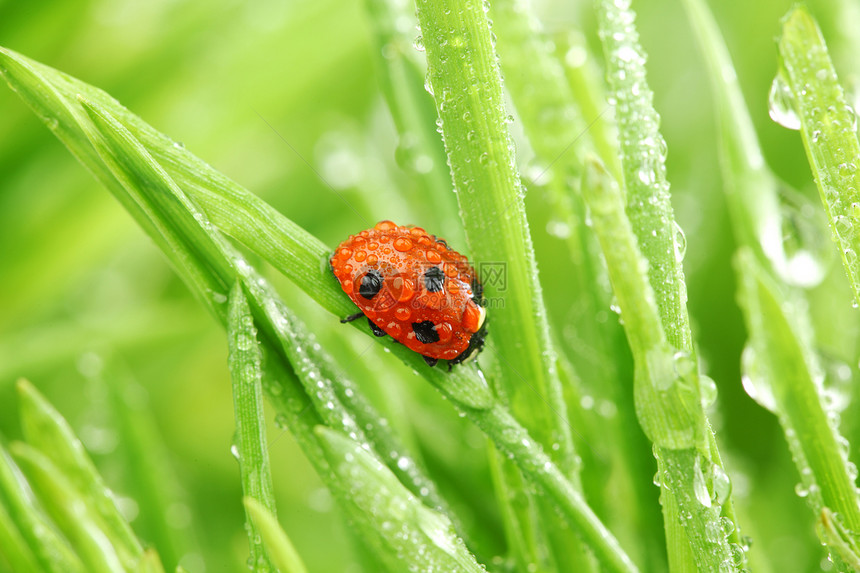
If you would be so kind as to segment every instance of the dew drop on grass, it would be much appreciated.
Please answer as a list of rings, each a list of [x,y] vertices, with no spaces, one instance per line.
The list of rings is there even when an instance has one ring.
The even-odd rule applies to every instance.
[[[686,254],[687,242],[685,234],[683,230],[677,222],[674,222],[674,244],[675,258],[678,263],[682,262]]]
[[[775,122],[789,129],[795,130],[799,130],[801,126],[800,119],[797,113],[794,97],[789,86],[781,74],[776,76],[772,84],[769,94],[769,115]]]
[[[711,485],[711,489],[713,496],[714,502],[719,505],[724,504],[728,499],[732,489],[731,481],[728,475],[723,468],[716,464],[713,464],[710,475]]]
[[[704,375],[699,376],[700,399],[703,407],[708,408],[715,403],[718,393],[716,384],[714,380],[708,376]]]
[[[832,244],[827,239],[827,222],[819,207],[804,195],[784,187],[779,189],[780,197],[780,219],[783,251],[785,255],[785,263],[775,265],[782,278],[788,283],[805,288],[811,288],[818,285],[824,278],[833,258]]]
[[[704,475],[701,468],[702,459],[701,457],[697,457],[694,464],[693,477],[693,488],[696,499],[700,504],[706,508],[710,508],[712,504],[711,498]]]
[[[772,388],[766,377],[767,373],[762,371],[762,366],[753,347],[748,345],[744,350],[741,357],[742,383],[745,392],[758,403],[772,412],[776,412],[776,404]]]

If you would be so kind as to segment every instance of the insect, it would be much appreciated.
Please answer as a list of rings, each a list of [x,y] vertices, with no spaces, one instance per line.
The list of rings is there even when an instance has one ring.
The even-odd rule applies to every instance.
[[[390,221],[381,221],[374,227],[351,236],[341,243],[330,258],[330,267],[344,291],[362,312],[343,318],[344,323],[366,316],[371,329],[376,336],[390,335],[394,340],[421,354],[428,365],[434,367],[439,359],[447,360],[449,368],[474,356],[482,349],[486,333],[486,311],[484,307],[483,288],[473,268],[465,257],[450,248],[444,240],[429,234],[421,227],[399,226]]]

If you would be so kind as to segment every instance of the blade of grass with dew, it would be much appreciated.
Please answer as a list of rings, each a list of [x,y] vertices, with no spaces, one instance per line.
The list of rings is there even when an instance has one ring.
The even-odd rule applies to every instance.
[[[666,523],[670,570],[692,570],[719,571],[721,567],[736,570],[720,521],[720,505],[724,502],[705,480],[714,469],[700,451],[703,435],[701,406],[696,389],[687,378],[688,371],[678,372],[674,350],[667,340],[660,319],[654,294],[647,276],[648,264],[639,251],[636,238],[624,211],[624,203],[618,185],[599,163],[588,163],[583,191],[592,216],[593,227],[601,243],[635,362],[634,392],[640,423],[653,443],[661,478],[661,495]]]
[[[422,217],[432,217],[438,236],[444,236],[452,245],[463,244],[463,234],[459,222],[455,200],[451,192],[451,182],[443,167],[446,161],[444,150],[433,128],[436,115],[432,97],[425,91],[423,73],[417,60],[417,52],[409,35],[414,32],[415,12],[408,9],[411,3],[395,0],[365,0],[366,11],[374,32],[376,62],[380,73],[379,85],[392,117],[398,137],[396,161],[418,183],[421,196],[429,203]]]
[[[781,125],[800,130],[808,158],[855,298],[855,306],[860,304],[860,208],[860,146],[858,142],[856,113],[848,104],[827,51],[826,45],[816,23],[805,7],[797,6],[787,15],[783,24],[783,32],[779,42],[780,67],[771,96],[771,116]]]
[[[849,462],[847,441],[839,434],[837,424],[823,405],[816,373],[820,371],[809,337],[811,331],[803,313],[794,312],[798,304],[757,264],[749,249],[741,249],[737,257],[738,276],[741,282],[741,302],[750,336],[750,349],[746,357],[746,375],[754,386],[758,401],[776,414],[782,426],[801,479],[799,490],[807,500],[816,517],[826,510],[831,510],[833,519],[852,532],[860,531],[860,501],[855,484],[857,468]],[[830,552],[836,565],[841,563],[838,553]],[[843,562],[839,571],[848,571]]]
[[[50,514],[52,520],[69,541],[76,554],[80,557],[87,571],[94,573],[123,573],[125,569],[108,533],[101,529],[98,515],[95,509],[76,489],[65,473],[44,454],[27,444],[18,442],[10,444],[10,452],[27,477],[28,481],[42,505]]]
[[[330,428],[319,426],[317,431],[330,464],[341,483],[350,489],[350,502],[356,505],[359,513],[370,515],[388,525],[379,529],[380,537],[374,541],[379,545],[381,554],[394,557],[389,562],[393,571],[405,566],[414,570],[464,572],[484,572],[484,568],[476,562],[463,543],[455,534],[450,519],[426,507],[403,486],[385,465],[357,442]]]
[[[752,120],[743,98],[734,67],[717,25],[704,0],[684,0],[684,5],[707,65],[718,116],[720,162],[728,206],[732,219],[732,228],[738,243],[752,248],[763,261],[768,260],[781,274],[786,271],[786,256],[783,245],[780,209],[775,178],[765,163]]]
[[[42,512],[36,509],[30,487],[26,482],[20,469],[14,462],[5,448],[0,445],[0,498],[14,524],[36,559],[39,570],[55,573],[83,573],[85,569],[84,565],[65,540]]]
[[[629,1],[617,2],[598,0],[598,20],[607,63],[607,76],[612,97],[615,102],[626,194],[626,213],[642,254],[648,262],[648,275],[665,337],[672,351],[673,371],[668,373],[671,378],[687,387],[682,392],[691,414],[693,446],[701,456],[680,455],[676,464],[688,464],[684,471],[664,471],[664,476],[676,475],[682,480],[677,485],[688,491],[682,491],[669,484],[660,490],[668,504],[675,496],[685,514],[693,510],[685,504],[696,499],[706,506],[699,519],[684,521],[682,526],[691,543],[696,566],[716,569],[732,562],[732,555],[745,556],[739,545],[730,546],[722,534],[715,540],[712,531],[722,531],[721,514],[733,515],[730,494],[721,484],[729,479],[724,471],[714,436],[704,412],[703,403],[711,404],[717,396],[714,381],[700,375],[686,307],[687,295],[682,263],[686,240],[674,217],[665,170],[666,144],[659,130],[659,116],[653,106],[653,95],[646,80],[645,55],[640,43]],[[681,444],[656,443],[658,463],[664,470],[677,470],[670,461],[678,452],[670,452]],[[666,518],[665,523],[669,543],[676,548],[681,548],[679,524]],[[675,561],[689,567],[689,555],[682,550]],[[651,380],[665,385],[669,380]],[[697,483],[706,475],[708,483]]]
[[[602,454],[612,458],[608,465],[612,471],[639,500],[616,495],[601,500],[602,505],[613,503],[629,529],[627,538],[639,541],[642,553],[652,554],[653,568],[664,568],[659,532],[642,524],[658,517],[647,512],[653,498],[651,481],[637,479],[645,473],[650,476],[653,462],[641,433],[626,426],[636,424],[632,401],[621,397],[630,390],[621,382],[618,355],[626,352],[616,346],[626,345],[620,325],[615,321],[598,322],[593,318],[610,307],[611,294],[598,242],[586,223],[585,207],[580,194],[569,186],[580,187],[585,154],[594,148],[592,137],[593,120],[587,127],[579,111],[560,62],[556,60],[529,3],[523,0],[502,0],[491,5],[490,11],[506,87],[510,92],[540,167],[542,177],[550,180],[545,184],[547,201],[537,201],[529,213],[530,220],[535,221],[536,212],[545,211],[568,226],[567,246],[574,269],[564,275],[563,293],[577,292],[576,314],[569,318],[567,328],[575,329],[578,342],[580,374],[585,380],[600,382],[589,387],[590,392],[619,405],[623,413],[614,419],[620,424],[603,424],[600,435],[615,446]],[[594,91],[590,85],[581,85],[581,90]],[[654,536],[650,539],[642,539],[646,532]],[[601,486],[606,476],[598,474]]]
[[[275,516],[262,504],[254,498],[246,496],[243,500],[246,511],[250,519],[255,525],[256,530],[260,533],[262,544],[273,563],[281,573],[307,573],[307,570],[300,556],[286,534],[280,526]]]
[[[501,76],[492,42],[488,18],[483,4],[477,0],[419,0],[415,3],[428,64],[428,78],[439,116],[437,123],[443,137],[462,219],[473,259],[480,265],[493,265],[504,273],[504,286],[484,275],[484,294],[490,302],[503,300],[504,308],[497,304],[491,320],[493,332],[486,346],[498,361],[499,389],[520,419],[570,477],[577,471],[571,432],[557,372],[534,254],[522,199],[522,190],[502,99]],[[513,508],[509,514],[528,522],[530,517]],[[546,526],[551,528],[552,516],[541,510]],[[570,544],[566,551],[575,555],[579,550]],[[538,567],[536,554],[528,557]],[[522,525],[532,530],[535,525]]]
[[[123,108],[103,92],[6,50],[0,50],[0,66],[7,80],[123,204],[165,252],[184,281],[224,325],[224,305],[228,279],[233,282],[241,269],[254,277],[242,285],[259,284],[263,281],[233,250],[160,165],[131,133],[97,102],[74,96],[76,86],[92,94],[130,121],[132,129],[166,158],[192,191],[199,191],[189,180],[199,167],[223,195],[197,193],[193,197],[215,211],[233,205],[251,219],[249,205],[263,205],[261,219],[255,222],[261,233],[276,236],[295,225],[264,203],[233,183],[224,186],[226,179]],[[423,360],[401,346],[376,339],[420,373],[503,448],[513,452],[514,461],[537,487],[564,501],[558,505],[578,529],[601,561],[612,571],[635,571],[635,567],[602,524],[534,441],[519,438],[528,435],[519,424],[495,403],[486,381],[474,366],[464,366],[449,373],[424,367]],[[265,363],[264,386],[275,407],[281,424],[287,424],[324,481],[334,479],[310,428],[321,423],[316,410],[306,411],[309,399],[300,387],[285,356],[279,350],[275,328],[260,309],[267,301],[252,301],[252,310],[260,328]],[[306,240],[305,231],[291,235],[287,244],[273,254],[251,240],[261,251],[254,251],[288,266],[292,260],[299,267],[319,250],[326,254],[317,260],[321,269],[328,250],[315,239]],[[316,283],[307,291],[329,310],[341,316],[348,313],[349,303],[333,279]],[[173,217],[188,217],[201,227],[195,229],[189,220],[177,228],[168,224],[167,212]],[[287,274],[303,289],[305,274],[292,272]],[[191,252],[185,234],[206,247]],[[48,78],[65,84],[65,96]],[[222,256],[213,260],[201,259],[219,250]],[[152,204],[162,200],[166,206],[156,209]],[[184,163],[186,153],[193,159]],[[265,218],[267,212],[275,221]],[[225,271],[232,264],[232,272]]]
[[[60,413],[26,380],[20,380],[17,387],[20,400],[21,422],[26,440],[30,446],[50,457],[52,462],[68,480],[79,496],[96,511],[99,519],[125,567],[139,560],[143,549],[131,528],[118,509],[113,494],[107,487],[81,443]]]
[[[492,45],[488,20],[482,4],[475,0],[447,0],[439,2],[418,0],[418,15],[428,60],[429,76],[440,118],[439,122],[447,152],[470,249],[478,264],[505,264],[506,282],[504,293],[492,280],[485,280],[485,296],[491,298],[503,296],[504,306],[491,319],[495,325],[490,348],[507,367],[501,368],[504,389],[521,418],[529,421],[529,428],[541,443],[554,452],[553,456],[570,473],[574,467],[570,429],[564,421],[565,410],[553,361],[553,354],[522,201],[520,183],[501,97],[501,79]]]
[[[270,468],[263,407],[262,384],[262,355],[257,342],[253,316],[238,282],[232,288],[229,296],[227,329],[228,341],[228,363],[230,367],[236,429],[234,441],[234,453],[239,463],[244,496],[255,500],[267,510],[267,514],[276,515],[272,478]],[[253,570],[266,573],[276,569],[266,552],[260,536],[260,532],[250,514],[246,510],[246,524],[250,553],[249,563]]]

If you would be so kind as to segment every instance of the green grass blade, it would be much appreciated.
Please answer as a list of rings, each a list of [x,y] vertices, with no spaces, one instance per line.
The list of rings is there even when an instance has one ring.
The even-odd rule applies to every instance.
[[[44,514],[35,508],[35,501],[31,496],[31,488],[26,482],[20,470],[4,448],[0,445],[0,497],[11,518],[35,557],[40,569],[51,573],[83,573],[85,569],[84,565],[55,527]]]
[[[279,525],[275,516],[267,507],[252,497],[245,497],[243,501],[249,518],[255,525],[256,530],[260,533],[262,544],[273,563],[281,573],[307,573],[307,569],[301,559],[287,535]]]
[[[518,418],[576,482],[576,470],[573,443],[549,333],[548,324],[522,197],[522,190],[502,99],[502,84],[486,11],[478,0],[448,0],[440,2],[417,1],[418,18],[428,62],[428,83],[434,96],[439,117],[437,124],[442,134],[472,258],[487,269],[504,272],[505,284],[489,279],[484,272],[484,292],[490,303],[491,338],[486,345],[498,361],[499,386]],[[504,513],[522,523],[508,528],[539,531],[528,511],[520,504]],[[538,533],[536,551],[519,559],[534,566],[542,567],[540,556],[545,534]],[[560,545],[557,559],[567,560],[566,553],[572,553],[582,560],[574,539]],[[542,511],[546,530],[552,529],[552,515]]]
[[[737,258],[738,274],[741,278],[741,301],[750,335],[751,355],[747,356],[748,375],[756,387],[759,401],[774,411],[780,420],[801,478],[798,490],[803,492],[817,518],[826,508],[833,512],[833,519],[852,532],[860,531],[860,502],[855,485],[856,471],[848,462],[846,440],[839,435],[838,430],[828,419],[828,412],[822,402],[817,374],[820,370],[808,337],[810,330],[803,314],[794,311],[798,304],[758,265],[749,250],[741,250]]]
[[[666,339],[647,274],[648,266],[638,249],[636,238],[625,214],[621,193],[614,179],[598,164],[591,164],[584,188],[585,198],[592,215],[593,227],[603,247],[611,279],[635,361],[634,391],[638,416],[643,429],[654,444],[659,466],[669,549],[683,551],[669,555],[670,566],[681,571],[696,566],[709,571],[717,571],[722,566],[735,567],[724,534],[714,535],[714,531],[722,532],[720,521],[720,506],[723,500],[716,495],[713,483],[708,483],[707,476],[718,470],[701,451],[709,452],[709,446],[704,443],[703,413],[694,380],[689,379],[693,367],[688,355],[676,353]],[[690,515],[683,523],[670,519],[676,514]],[[693,551],[689,554],[681,540],[686,535]],[[678,510],[671,506],[677,502]]]
[[[3,504],[0,504],[0,554],[13,571],[36,571],[39,567],[36,558]]]
[[[680,253],[682,249],[671,203],[665,167],[666,143],[659,131],[659,117],[653,106],[653,93],[648,86],[644,64],[645,58],[634,22],[635,16],[628,3],[599,0],[597,4],[600,32],[607,63],[607,76],[618,125],[626,194],[626,213],[637,239],[640,251],[649,264],[648,271],[650,282],[667,340],[675,348],[692,354],[692,344],[686,307],[686,290]]]
[[[782,124],[797,129],[799,125],[807,155],[855,298],[855,305],[860,303],[860,261],[857,254],[860,246],[860,146],[858,142],[856,113],[849,107],[818,27],[806,8],[798,6],[789,13],[784,21],[779,47],[781,66],[771,96],[771,114]]]
[[[31,446],[21,443],[12,443],[10,450],[45,508],[50,512],[51,517],[70,542],[75,551],[80,557],[87,571],[94,573],[124,573],[125,570],[108,533],[101,529],[98,516],[93,508],[84,497],[80,495],[63,471],[44,455]]]
[[[522,188],[517,170],[502,97],[501,77],[492,43],[488,20],[482,4],[476,0],[418,1],[416,5],[428,60],[429,75],[462,218],[473,258],[478,264],[495,265],[505,273],[505,285],[484,277],[484,293],[491,303],[504,306],[490,315],[492,334],[488,346],[500,362],[501,385],[519,419],[524,420],[532,434],[553,453],[554,457],[570,475],[574,466],[573,446],[553,356],[546,316],[521,194]]]
[[[27,381],[21,380],[18,384],[23,431],[29,445],[46,455],[61,473],[66,477],[73,488],[97,513],[99,518],[125,566],[138,560],[142,554],[143,548],[117,507],[112,493],[107,487],[81,443],[60,413]]]
[[[728,206],[732,217],[733,228],[737,241],[769,259],[774,268],[783,272],[786,264],[775,178],[766,166],[751,117],[745,103],[731,59],[715,22],[704,0],[685,0],[684,4],[706,62],[718,115],[720,142],[721,166]]]
[[[231,291],[228,303],[228,319],[227,328],[229,353],[228,358],[231,373],[235,420],[236,418],[235,453],[239,463],[243,491],[246,498],[254,499],[274,516],[276,511],[268,453],[262,397],[262,356],[258,343],[252,314],[238,282]],[[260,532],[250,514],[246,514],[247,528],[250,550],[250,562],[255,571],[267,572],[274,571],[275,567],[266,553],[260,536]]]
[[[389,559],[389,566],[395,571],[408,569],[429,571],[478,572],[486,571],[468,551],[462,541],[455,535],[450,519],[426,507],[403,486],[384,464],[359,444],[333,429],[319,427],[317,431],[334,472],[340,477],[339,483],[347,490],[339,493],[347,497],[360,509],[354,514],[363,516],[357,525],[377,534],[373,541]]]

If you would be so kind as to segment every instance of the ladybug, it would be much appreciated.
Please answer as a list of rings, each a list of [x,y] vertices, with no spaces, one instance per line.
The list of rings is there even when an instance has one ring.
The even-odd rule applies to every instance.
[[[351,236],[341,243],[330,258],[330,267],[344,291],[362,311],[342,319],[343,324],[366,316],[372,331],[376,336],[390,335],[394,340],[421,354],[428,365],[434,367],[439,359],[447,360],[449,368],[474,356],[482,349],[486,333],[486,311],[484,307],[483,288],[473,268],[465,257],[448,247],[445,241],[427,233],[423,228],[411,226],[399,226],[390,221],[381,221],[372,228]]]

